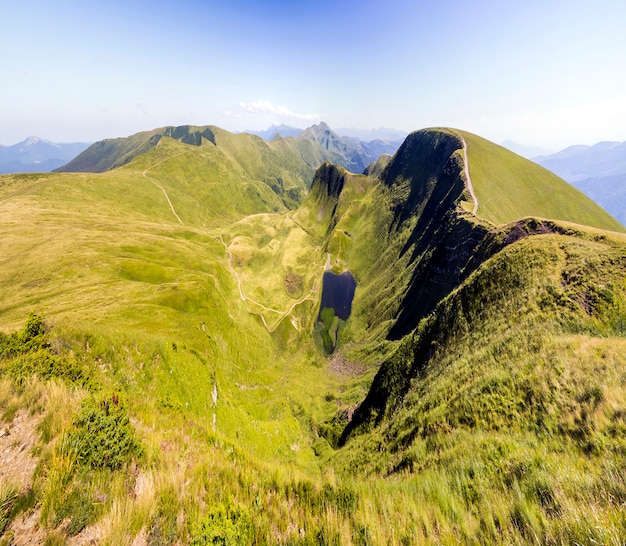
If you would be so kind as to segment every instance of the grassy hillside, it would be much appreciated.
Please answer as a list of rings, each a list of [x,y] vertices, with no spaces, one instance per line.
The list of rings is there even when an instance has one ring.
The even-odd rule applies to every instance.
[[[528,219],[522,202],[514,222],[496,227],[494,219],[480,216],[491,189],[474,181],[480,207],[474,216],[464,174],[463,140],[455,130],[428,130],[412,134],[394,157],[376,165],[377,178],[353,174],[328,163],[318,169],[305,196],[309,166],[290,139],[269,142],[212,128],[190,144],[165,136],[121,166],[105,172],[0,176],[0,232],[5,250],[0,258],[0,449],[0,542],[61,544],[341,544],[605,542],[624,540],[623,380],[620,365],[626,352],[626,241],[622,235],[551,220]],[[351,271],[358,282],[351,317],[340,330],[338,349],[327,357],[315,325],[324,268]],[[472,170],[476,143],[465,133]],[[483,163],[495,170],[493,156]]]
[[[504,148],[470,133],[460,132],[467,143],[470,174],[479,203],[478,215],[497,225],[513,222],[523,217],[530,216],[568,221],[609,230],[624,232],[624,227],[607,214],[604,210],[579,191],[549,171],[523,158]]]
[[[406,484],[414,494],[403,493],[403,500],[413,505],[412,520],[406,522],[411,535],[425,541],[441,539],[473,542],[606,543],[624,536],[624,493],[622,424],[624,387],[621,365],[626,347],[626,238],[586,230],[572,235],[541,235],[517,242],[488,260],[432,312],[383,364],[364,403],[359,407],[345,437],[351,439],[334,457],[335,464],[346,471],[387,476]]]
[[[280,141],[267,143],[258,137],[248,134],[234,134],[214,126],[201,127],[189,126],[166,127],[147,132],[143,132],[124,138],[106,140],[95,143],[65,166],[56,171],[61,172],[102,172],[124,166],[138,157],[154,149],[164,140],[173,140],[195,147],[217,147],[221,156],[220,160],[224,165],[223,172],[227,177],[237,173],[241,176],[265,183],[287,206],[294,207],[301,202],[310,184],[315,166],[303,163],[297,150],[285,146]],[[189,168],[178,174],[186,179],[189,173]]]

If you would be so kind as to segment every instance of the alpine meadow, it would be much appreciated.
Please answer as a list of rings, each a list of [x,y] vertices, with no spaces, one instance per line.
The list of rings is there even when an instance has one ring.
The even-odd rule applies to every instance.
[[[198,545],[623,544],[626,540],[626,229],[594,202],[551,172],[477,135],[449,127],[411,132],[394,154],[369,151],[341,138],[322,122],[293,137],[264,139],[211,126],[164,127],[125,138],[98,141],[56,172],[0,175],[0,544]],[[347,303],[321,297],[335,277],[352,283]]]

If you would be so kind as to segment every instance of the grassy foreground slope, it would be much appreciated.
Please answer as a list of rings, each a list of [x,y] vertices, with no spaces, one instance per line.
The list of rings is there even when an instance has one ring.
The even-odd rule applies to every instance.
[[[129,543],[142,529],[150,544],[162,533],[163,517],[182,541],[209,535],[200,522],[216,509],[223,507],[226,528],[233,509],[248,524],[255,498],[266,514],[254,525],[263,536],[298,533],[287,529],[288,496],[272,510],[270,497],[304,472],[317,481],[320,475],[310,424],[332,414],[334,404],[324,398],[342,379],[325,373],[322,358],[307,335],[315,299],[303,293],[314,289],[323,262],[307,271],[296,256],[285,256],[285,273],[296,271],[302,283],[302,293],[290,293],[284,279],[275,288],[269,278],[262,294],[237,260],[237,245],[227,228],[246,218],[250,223],[286,208],[266,185],[249,177],[213,145],[194,147],[163,138],[159,145],[122,168],[102,174],[23,175],[3,177],[0,197],[4,248],[0,278],[3,334],[0,338],[2,431],[26,420],[33,429],[31,441],[40,467],[25,483],[10,472],[2,476],[3,518],[17,523],[9,529],[17,541],[24,540],[15,516],[25,511],[44,536],[65,538],[97,532],[98,542],[114,544]],[[86,446],[77,441],[86,422],[103,423],[102,439],[128,437],[123,415],[129,415],[140,450],[123,451],[96,463],[92,452],[109,453],[105,445]],[[316,261],[315,249],[296,225],[280,215],[270,226],[269,240],[296,241],[308,262]],[[120,420],[106,425],[111,409],[120,407]],[[312,515],[311,536],[322,526],[318,515]],[[30,311],[46,318],[42,326],[35,317],[23,326]],[[186,515],[178,524],[178,511]]]
[[[352,544],[597,542],[624,541],[623,382],[626,242],[623,235],[567,223],[521,216],[541,216],[540,209],[520,207],[508,225],[471,213],[461,134],[452,130],[426,130],[411,134],[396,155],[376,166],[377,178],[354,174],[326,163],[318,170],[302,207],[289,210],[288,186],[308,169],[286,152],[275,153],[248,137],[213,130],[190,145],[162,135],[150,149],[112,171],[0,177],[0,231],[5,249],[0,260],[0,450],[10,462],[0,473],[0,541],[58,544]],[[338,272],[350,268],[358,282],[352,316],[341,331],[338,351],[328,358],[314,332],[322,271],[327,266]],[[475,183],[479,202],[488,201],[490,189]],[[291,150],[289,138],[271,144]],[[472,137],[466,135],[472,169]]]
[[[105,339],[104,345],[119,337],[123,344],[139,346],[132,358],[141,369],[119,369],[122,374],[140,373],[144,366],[168,374],[152,402],[167,392],[193,413],[204,414],[212,405],[210,392],[219,375],[226,374],[220,386],[220,398],[227,403],[229,388],[235,393],[258,380],[269,390],[273,381],[289,382],[281,366],[281,347],[274,342],[252,304],[241,297],[254,295],[261,304],[288,311],[295,301],[287,295],[277,303],[257,295],[234,263],[226,231],[217,228],[253,214],[285,209],[277,198],[265,185],[246,178],[229,163],[224,163],[216,147],[197,148],[164,139],[159,146],[123,168],[104,174],[55,174],[35,177],[19,176],[2,178],[2,234],[5,245],[0,281],[3,297],[0,309],[5,327],[16,328],[31,310],[43,314],[60,327]],[[261,409],[264,390],[257,385],[246,397],[255,399],[250,408]],[[282,337],[298,339],[301,333],[287,318]],[[262,429],[249,418],[239,419],[233,416],[231,434],[241,425]],[[313,365],[292,376],[298,384],[309,372],[318,373]],[[309,288],[317,269],[300,273]],[[285,293],[284,282],[275,291]],[[290,311],[296,318],[298,308]],[[306,251],[306,239],[300,245]],[[312,386],[325,382],[311,381]]]
[[[436,307],[384,362],[364,403],[357,409],[343,439],[346,444],[333,459],[338,468],[405,484],[401,502],[410,506],[409,517],[400,524],[417,541],[453,541],[487,543],[620,543],[626,535],[623,500],[626,494],[624,423],[626,381],[623,372],[626,336],[626,237],[583,229],[568,236],[549,234],[521,239],[491,258]]]

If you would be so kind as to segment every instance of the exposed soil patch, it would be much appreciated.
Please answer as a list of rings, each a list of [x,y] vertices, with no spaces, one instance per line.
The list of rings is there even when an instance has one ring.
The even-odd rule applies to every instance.
[[[20,494],[25,493],[32,485],[32,480],[38,459],[32,456],[32,451],[39,439],[39,434],[36,429],[39,422],[39,416],[30,416],[27,410],[21,409],[10,422],[0,421],[0,478],[5,482],[15,487]],[[40,508],[20,514],[11,522],[4,535],[11,537],[11,546],[43,544],[48,533],[39,526],[40,514]]]
[[[0,421],[0,478],[17,488],[20,492],[24,492],[31,484],[33,473],[37,464],[37,459],[30,454],[39,439],[39,435],[36,429],[39,420],[38,416],[30,416],[26,410],[20,410],[10,423]]]
[[[289,296],[295,298],[299,297],[302,293],[303,287],[303,279],[293,272],[290,271],[286,273],[284,281],[285,288]]]
[[[356,377],[362,374],[367,369],[362,363],[348,361],[343,355],[335,354],[330,361],[329,366],[329,370],[333,373],[339,375],[352,377]]]
[[[567,232],[563,228],[548,220],[541,220],[533,218],[524,218],[510,225],[510,229],[507,234],[504,243],[504,247],[532,235],[537,235],[559,233],[564,234]]]
[[[41,514],[41,509],[36,509],[19,515],[11,524],[5,535],[11,536],[11,546],[36,545],[40,545],[44,544],[48,532],[40,526],[39,522]]]

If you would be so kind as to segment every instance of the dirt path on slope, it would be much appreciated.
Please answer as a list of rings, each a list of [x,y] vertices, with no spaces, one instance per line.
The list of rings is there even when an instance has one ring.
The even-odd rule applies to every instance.
[[[143,171],[142,175],[145,177],[162,190],[173,214],[181,225],[185,225],[177,213],[165,189],[155,180],[147,175],[147,172],[152,169],[173,158],[188,152],[180,152],[157,163],[149,167]]]
[[[295,307],[308,300],[315,301],[315,296],[318,291],[318,287],[314,284],[311,290],[306,296],[295,302],[285,311],[269,308],[257,301],[245,295],[243,288],[243,280],[233,265],[233,256],[221,235],[211,237],[217,240],[223,245],[224,249],[228,256],[229,260],[229,268],[237,281],[239,293],[241,300],[246,303],[250,303],[265,311],[279,314],[277,321],[273,326],[269,326],[263,313],[252,309],[247,309],[250,313],[259,315],[265,327],[269,333],[273,333],[283,320],[291,314]],[[297,318],[293,317],[291,321],[295,328],[298,328]]]
[[[474,203],[474,206],[472,210],[472,215],[476,216],[479,204],[478,200],[474,191],[474,190],[469,170],[469,163],[467,151],[467,144],[463,136],[459,133],[461,139],[463,144],[464,162],[464,172],[468,189]]]

